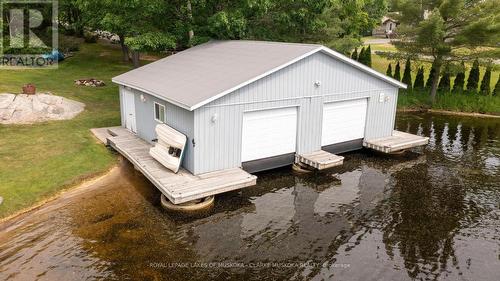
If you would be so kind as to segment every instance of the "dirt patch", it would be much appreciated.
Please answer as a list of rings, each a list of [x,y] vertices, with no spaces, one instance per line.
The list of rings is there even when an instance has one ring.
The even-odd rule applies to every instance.
[[[0,94],[0,124],[29,124],[53,120],[65,120],[74,118],[77,115],[84,110],[85,104],[48,93],[32,95],[3,93],[5,94]]]

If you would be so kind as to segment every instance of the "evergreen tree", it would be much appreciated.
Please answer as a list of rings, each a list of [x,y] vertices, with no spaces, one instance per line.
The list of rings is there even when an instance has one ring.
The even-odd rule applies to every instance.
[[[490,93],[491,72],[491,66],[488,66],[484,75],[481,83],[480,90],[481,94],[485,95],[489,95]]]
[[[425,88],[430,90],[432,86],[436,70],[435,65],[434,63],[433,63],[430,70],[428,78],[425,85]]]
[[[454,85],[452,91],[454,93],[462,93],[464,88],[465,78],[465,72],[466,70],[465,65],[462,61],[462,68],[459,73],[458,72],[454,81]]]
[[[400,67],[399,60],[396,65],[394,75],[394,79],[398,80],[399,81],[401,80]]]
[[[450,90],[450,75],[451,77],[449,66],[447,65],[446,64],[443,70],[442,76],[439,82],[438,89],[438,91],[445,93],[449,92]]]
[[[364,60],[364,64],[368,66],[369,67],[373,66],[372,65],[371,50],[371,45],[369,45],[367,49],[365,51],[364,56],[365,56]]]
[[[392,68],[392,66],[390,62],[389,64],[386,71],[386,75],[390,77],[393,77]]]
[[[493,91],[493,96],[497,96],[500,92],[500,73],[499,76],[497,80],[497,82]]]
[[[415,90],[423,90],[424,88],[424,68],[421,66],[418,70],[417,74],[415,79],[414,86],[413,86]]]
[[[411,67],[411,63],[410,59],[407,59],[405,65],[404,73],[403,75],[402,82],[406,84],[407,86],[407,90],[410,91],[412,90],[412,86]]]
[[[351,59],[356,60],[358,60],[358,52],[357,47],[356,47],[351,55]]]
[[[358,55],[357,61],[361,63],[363,63],[365,49],[363,46]]]
[[[467,83],[467,90],[473,92],[477,92],[479,80],[480,71],[479,68],[479,61],[476,59],[473,63],[473,65],[470,71]]]

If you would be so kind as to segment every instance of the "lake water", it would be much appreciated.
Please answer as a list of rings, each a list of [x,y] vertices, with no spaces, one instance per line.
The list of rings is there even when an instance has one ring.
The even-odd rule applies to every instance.
[[[396,125],[399,130],[430,136],[430,145],[396,157],[378,155],[365,150],[345,155],[344,166],[324,172],[305,175],[296,175],[288,168],[258,174],[258,185],[239,191],[217,196],[215,208],[208,213],[193,217],[174,216],[163,211],[159,204],[159,192],[125,161],[108,176],[93,184],[91,191],[79,191],[63,197],[15,221],[0,226],[0,280],[163,280],[384,280],[500,280],[500,120],[425,114],[399,114]]]

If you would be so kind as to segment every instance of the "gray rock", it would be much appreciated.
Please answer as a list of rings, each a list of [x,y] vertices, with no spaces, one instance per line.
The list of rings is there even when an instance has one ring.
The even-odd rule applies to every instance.
[[[5,108],[6,108],[14,101],[15,95],[13,94],[3,93],[5,94],[0,94],[0,109]]]
[[[25,95],[0,94],[0,101],[3,101],[7,108],[0,108],[0,124],[27,124],[51,120],[61,120],[74,118],[77,115],[84,110],[85,105],[79,102],[67,99],[62,97],[49,94]]]

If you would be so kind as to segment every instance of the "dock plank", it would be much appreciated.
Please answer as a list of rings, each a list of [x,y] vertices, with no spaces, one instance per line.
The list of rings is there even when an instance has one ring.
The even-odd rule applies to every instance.
[[[198,175],[193,175],[182,167],[177,174],[173,172],[162,165],[149,155],[149,150],[152,146],[148,143],[126,129],[119,127],[113,127],[111,128],[101,128],[100,131],[106,130],[108,132],[107,141],[111,146],[126,158],[140,171],[174,204],[179,204],[213,195],[246,187],[251,186],[256,184],[257,177],[246,172],[239,168],[234,168],[206,173]]]
[[[344,157],[333,154],[322,150],[318,150],[310,153],[302,154],[296,156],[296,161],[307,165],[320,170],[326,169],[341,165],[343,164]]]
[[[392,136],[374,139],[364,141],[363,146],[371,149],[385,153],[391,153],[415,147],[426,145],[428,144],[429,138],[394,130]]]

